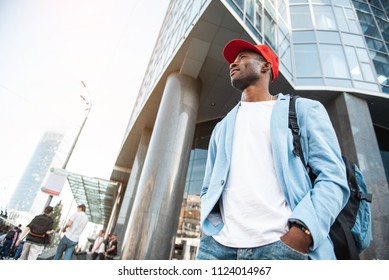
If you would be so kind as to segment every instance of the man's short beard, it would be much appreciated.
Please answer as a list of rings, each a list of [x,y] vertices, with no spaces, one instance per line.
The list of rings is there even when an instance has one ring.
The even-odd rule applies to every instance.
[[[259,78],[258,76],[249,76],[249,77],[233,79],[232,77],[231,81],[231,85],[235,88],[241,91],[243,91],[249,86],[257,82]]]

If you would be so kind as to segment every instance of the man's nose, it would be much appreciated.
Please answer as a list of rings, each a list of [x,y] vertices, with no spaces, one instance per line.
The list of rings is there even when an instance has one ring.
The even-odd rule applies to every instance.
[[[239,59],[235,59],[235,61],[231,63],[229,67],[230,69],[230,70],[236,66],[237,66],[238,62],[237,60]]]

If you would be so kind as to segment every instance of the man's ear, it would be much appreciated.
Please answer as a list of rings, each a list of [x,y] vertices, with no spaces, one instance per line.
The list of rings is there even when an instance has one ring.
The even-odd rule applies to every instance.
[[[265,73],[266,72],[270,70],[271,72],[271,63],[269,62],[265,62],[262,66],[261,72]]]

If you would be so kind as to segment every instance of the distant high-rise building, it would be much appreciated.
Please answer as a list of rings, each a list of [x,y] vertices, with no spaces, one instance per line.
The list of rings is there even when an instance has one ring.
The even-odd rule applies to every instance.
[[[45,133],[38,144],[35,151],[18,183],[12,196],[8,203],[8,210],[14,210],[30,212],[32,208],[34,201],[39,193],[44,179],[51,166],[64,135],[60,133],[51,131]],[[42,205],[43,210],[44,205]]]

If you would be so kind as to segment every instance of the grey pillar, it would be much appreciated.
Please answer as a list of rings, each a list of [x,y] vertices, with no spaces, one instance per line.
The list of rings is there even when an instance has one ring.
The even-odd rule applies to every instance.
[[[168,77],[155,124],[140,180],[129,223],[129,231],[126,245],[123,251],[122,259],[169,259],[173,248],[181,206],[189,157],[193,140],[199,103],[200,84],[194,79],[174,72]]]
[[[373,241],[370,247],[361,256],[362,259],[389,259],[389,193],[388,184],[380,152],[369,110],[366,101],[357,97],[347,93],[343,93],[330,105],[328,109],[338,136],[343,154],[357,163],[361,170],[364,176],[370,192],[373,193],[372,211],[373,229]]]
[[[129,178],[121,206],[116,225],[114,230],[118,236],[118,243],[121,248],[125,248],[127,241],[125,238],[129,229],[127,222],[129,220],[132,209],[133,204],[137,190],[138,183],[140,178],[151,136],[151,129],[145,128],[142,133],[139,143],[137,151],[131,171],[130,178]]]

